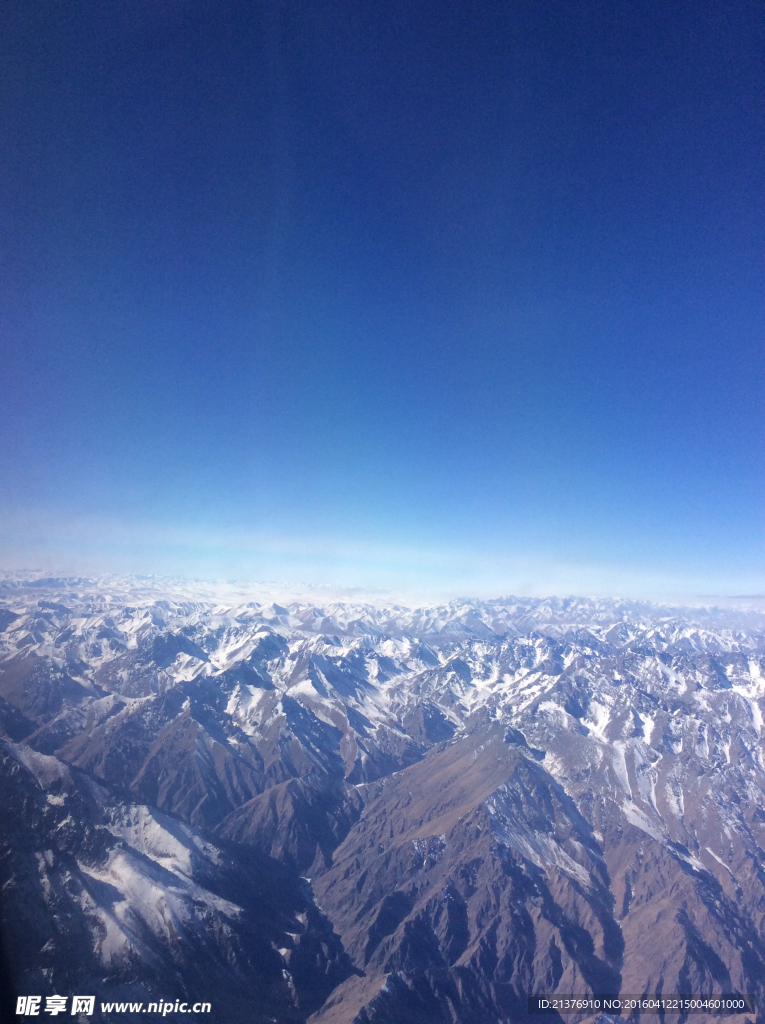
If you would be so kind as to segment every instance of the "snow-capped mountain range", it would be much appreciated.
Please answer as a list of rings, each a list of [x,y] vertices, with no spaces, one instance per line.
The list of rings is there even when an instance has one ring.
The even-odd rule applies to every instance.
[[[6,828],[1,861],[7,959],[18,993],[72,991],[87,984],[100,995],[213,998],[223,1019],[328,1024],[479,1024],[528,1018],[526,996],[533,993],[755,992],[765,1007],[765,614],[753,607],[680,609],[598,599],[465,600],[434,607],[254,598],[239,589],[140,579],[64,579],[14,573],[0,578],[0,717]]]

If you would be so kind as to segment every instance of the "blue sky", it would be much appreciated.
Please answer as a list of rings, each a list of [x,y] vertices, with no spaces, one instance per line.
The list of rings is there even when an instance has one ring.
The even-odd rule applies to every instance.
[[[664,597],[763,592],[763,121],[763,20],[759,2],[655,4],[654,0],[401,0],[214,0],[39,0],[0,11],[2,170],[0,469],[0,563],[65,571],[121,571],[344,584],[431,595],[572,592]]]

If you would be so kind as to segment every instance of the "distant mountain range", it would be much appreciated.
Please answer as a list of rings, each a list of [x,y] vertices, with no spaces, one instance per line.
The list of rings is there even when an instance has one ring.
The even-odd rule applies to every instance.
[[[491,1024],[529,1020],[528,994],[754,993],[765,1022],[765,613],[749,609],[676,609],[626,601],[574,599],[463,601],[421,609],[371,604],[245,601],[232,604],[201,586],[134,579],[76,579],[8,574],[0,578],[0,748],[3,821],[0,866],[5,957],[17,994],[94,993],[97,1019],[127,1021],[131,1014],[100,1013],[100,1000],[209,1000],[214,1014],[181,1018],[240,1024]]]

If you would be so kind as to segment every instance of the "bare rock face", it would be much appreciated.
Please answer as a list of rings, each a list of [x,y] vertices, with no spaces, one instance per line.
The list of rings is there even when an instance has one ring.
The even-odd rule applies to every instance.
[[[224,819],[217,829],[218,834],[230,840],[267,852],[281,862],[310,877],[331,866],[334,852],[358,819],[364,806],[361,794],[343,779],[327,775],[309,774],[275,785],[243,804]]]
[[[81,984],[128,999],[194,995],[201,978],[225,1020],[294,1024],[487,1024],[528,1020],[528,994],[754,993],[765,1007],[765,617],[754,611],[681,610],[602,600],[462,602],[424,609],[203,602],[189,589],[140,581],[4,579],[0,586],[0,718],[6,827],[0,860],[5,938],[18,991],[74,991]]]
[[[616,916],[607,867],[591,829],[563,790],[536,761],[504,743],[502,727],[492,725],[429,755],[420,764],[372,788],[362,818],[336,852],[333,866],[314,886],[321,905],[329,908],[348,952],[366,973],[342,985],[317,1015],[315,1021],[392,1020],[404,1005],[414,1019],[436,1022],[459,1014],[461,1019],[483,1021],[527,1016],[526,993],[555,991],[561,984],[572,991],[619,991],[625,943]]]

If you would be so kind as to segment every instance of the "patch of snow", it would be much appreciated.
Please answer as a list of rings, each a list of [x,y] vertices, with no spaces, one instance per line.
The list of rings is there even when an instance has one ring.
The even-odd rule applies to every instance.
[[[708,853],[733,877],[734,877],[732,872],[729,866],[708,846],[705,848]]]
[[[617,778],[622,788],[632,801],[632,790],[629,779],[629,774],[626,759],[626,748],[627,744],[623,741],[615,741],[612,746],[613,752],[612,765]]]
[[[655,722],[649,715],[639,712],[638,713],[643,725],[643,739],[646,744],[650,745],[653,732],[655,728]]]
[[[504,787],[500,787],[498,791],[486,800],[485,805],[492,821],[492,829],[501,842],[516,850],[538,867],[545,869],[553,866],[574,878],[583,885],[588,887],[592,884],[589,874],[584,867],[575,861],[549,834],[534,830],[524,821],[519,821],[513,813],[509,803],[504,797]]]
[[[663,831],[662,826],[654,821],[634,803],[626,802],[622,804],[621,809],[628,821],[652,838],[662,843],[666,842],[666,836]]]

